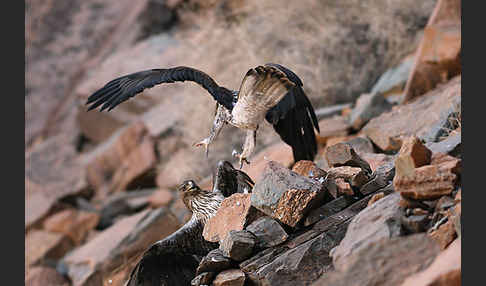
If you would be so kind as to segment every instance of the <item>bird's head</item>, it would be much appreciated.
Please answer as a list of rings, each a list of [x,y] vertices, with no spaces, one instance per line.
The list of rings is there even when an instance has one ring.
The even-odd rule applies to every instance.
[[[178,189],[180,192],[187,193],[193,191],[199,191],[200,189],[198,185],[192,180],[186,180],[181,184],[179,185]]]

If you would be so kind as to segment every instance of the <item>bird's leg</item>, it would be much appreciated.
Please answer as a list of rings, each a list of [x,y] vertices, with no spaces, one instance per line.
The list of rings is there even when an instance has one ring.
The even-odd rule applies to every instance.
[[[246,162],[247,164],[251,164],[250,163],[247,159],[252,153],[256,144],[256,134],[257,130],[247,130],[247,134],[245,140],[242,153],[240,154],[237,153],[236,150],[233,150],[233,156],[239,158],[240,168],[241,169],[243,165],[243,162]]]
[[[227,123],[228,118],[230,118],[230,114],[226,108],[219,104],[217,104],[215,116],[213,123],[213,125],[210,131],[210,135],[202,140],[193,144],[193,146],[197,147],[204,146],[205,148],[205,152],[207,158],[208,155],[208,150],[209,144],[211,144],[213,140],[217,137],[225,123]]]

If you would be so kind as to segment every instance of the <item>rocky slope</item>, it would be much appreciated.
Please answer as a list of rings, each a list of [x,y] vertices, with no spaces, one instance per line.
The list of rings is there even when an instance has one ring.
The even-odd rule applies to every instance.
[[[234,285],[460,285],[461,269],[461,56],[460,1],[350,1],[340,4],[309,0],[299,2],[219,0],[115,1],[88,0],[67,6],[55,0],[26,2],[26,156],[25,271],[27,285],[121,285],[143,251],[151,244],[178,229],[190,217],[174,187],[190,177],[206,188],[211,188],[211,174],[218,160],[231,160],[231,150],[241,147],[243,132],[227,126],[210,149],[209,158],[191,144],[208,135],[215,105],[202,89],[189,83],[154,87],[109,113],[87,112],[83,104],[88,95],[114,77],[144,69],[181,65],[193,66],[207,72],[220,83],[236,89],[248,68],[270,61],[290,66],[302,79],[320,120],[319,152],[314,161],[293,162],[290,148],[281,142],[268,125],[262,127],[250,165],[243,168],[256,183],[252,194],[230,196],[204,230],[205,239],[220,243],[220,249],[209,255],[221,258],[221,265],[201,265],[193,284]]]

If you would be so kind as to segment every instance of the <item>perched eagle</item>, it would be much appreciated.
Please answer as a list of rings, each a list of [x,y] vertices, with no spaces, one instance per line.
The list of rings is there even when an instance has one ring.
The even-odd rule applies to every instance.
[[[241,169],[243,162],[249,163],[247,159],[253,151],[255,144],[257,130],[264,118],[271,124],[284,142],[292,147],[294,161],[305,160],[313,160],[317,152],[317,148],[314,128],[319,132],[318,122],[313,108],[303,89],[303,84],[300,78],[290,70],[278,64],[269,64],[250,69],[243,79],[239,91],[234,91],[218,85],[209,75],[196,69],[184,66],[166,69],[154,69],[139,72],[120,77],[109,82],[89,97],[86,104],[91,104],[88,111],[102,105],[100,112],[106,109],[110,110],[122,102],[149,88],[162,83],[171,83],[179,81],[193,81],[205,88],[217,102],[217,107],[214,122],[208,137],[195,144],[195,146],[205,146],[207,156],[209,145],[219,133],[224,124],[228,123],[247,131],[242,153],[232,152],[239,160]]]
[[[195,277],[196,271],[200,261],[208,252],[218,247],[218,243],[208,242],[202,236],[204,225],[217,211],[224,198],[236,193],[251,193],[254,183],[246,173],[236,169],[228,161],[219,161],[216,173],[213,177],[213,191],[202,190],[193,180],[184,181],[179,187],[185,206],[193,213],[191,218],[185,225],[169,236],[153,244],[144,254],[131,273],[125,286],[166,286],[190,285],[191,280]]]

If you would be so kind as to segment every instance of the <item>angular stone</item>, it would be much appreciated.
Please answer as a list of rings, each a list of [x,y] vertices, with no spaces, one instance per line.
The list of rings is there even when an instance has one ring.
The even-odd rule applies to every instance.
[[[61,233],[65,235],[71,239],[74,245],[80,245],[87,236],[89,231],[95,228],[99,222],[100,216],[98,213],[92,212],[78,211],[74,209],[66,209],[55,214],[49,217],[43,222],[43,226],[45,230],[52,232]]]
[[[369,206],[376,202],[377,201],[381,199],[385,196],[383,192],[380,192],[375,194],[371,197],[370,201],[369,201],[367,206]]]
[[[357,100],[355,106],[350,115],[349,121],[352,127],[356,130],[358,130],[371,119],[379,115],[384,112],[391,110],[392,105],[386,100],[382,93],[375,92],[377,93],[362,94]]]
[[[241,263],[240,268],[247,274],[247,278],[255,285],[283,285],[281,286],[294,285],[297,280],[303,285],[307,285],[331,269],[332,261],[329,255],[330,250],[337,245],[344,235],[349,219],[337,219],[329,228],[313,229],[290,241],[281,245],[263,250],[253,257]]]
[[[29,272],[25,279],[25,285],[30,286],[43,286],[47,285],[60,286],[70,286],[69,281],[65,278],[53,268],[50,267],[40,266],[30,268]]]
[[[279,163],[286,167],[290,167],[294,160],[291,147],[283,142],[281,142],[270,146],[257,153],[251,160],[251,165],[243,165],[242,171],[246,172],[253,180],[256,183],[261,180],[264,171],[269,161],[274,161]]]
[[[270,161],[261,176],[261,179],[254,186],[251,196],[251,204],[264,213],[292,227],[293,227],[312,209],[319,205],[325,197],[325,190],[319,182],[297,174],[274,161]]]
[[[422,271],[411,276],[406,279],[401,286],[424,286],[428,285],[441,286],[461,286],[461,239],[455,239],[447,249],[439,254],[432,263],[432,264]]]
[[[460,175],[461,171],[461,166],[462,160],[452,156],[442,153],[435,153],[432,155],[431,164],[434,165],[439,165],[441,168],[449,170],[453,173],[457,175]]]
[[[428,148],[423,145],[417,137],[413,136],[405,139],[401,147],[395,162],[396,175],[405,177],[413,175],[414,169],[426,165],[428,165],[431,161],[432,152]]]
[[[450,169],[443,168],[439,165],[428,165],[418,168],[416,168],[411,176],[407,177],[395,176],[393,182],[395,190],[400,193],[403,197],[418,200],[431,200],[439,198],[444,195],[449,195],[453,191],[457,178],[456,174],[452,173]]]
[[[303,160],[296,162],[292,168],[292,171],[302,176],[305,176],[312,179],[316,179],[323,178],[325,177],[327,173],[323,170],[318,167],[317,166],[314,162],[306,160]]]
[[[414,98],[423,94],[437,85],[456,75],[461,73],[461,1],[457,0],[447,0],[443,1],[438,1],[425,29],[422,40],[416,54],[415,62],[404,92],[404,102],[408,102]]]
[[[163,208],[161,209],[145,210],[138,213],[119,220],[111,227],[99,233],[85,244],[68,253],[62,260],[63,265],[67,267],[67,275],[71,280],[73,286],[80,285],[100,285],[102,277],[107,277],[117,269],[123,267],[132,268],[138,260],[137,258],[153,243],[171,234],[179,228],[179,223],[171,212]]]
[[[191,286],[197,286],[210,285],[213,279],[216,274],[213,272],[203,272],[195,277],[192,281],[191,279]]]
[[[377,168],[374,172],[372,178],[364,185],[360,189],[360,193],[364,195],[370,194],[376,191],[389,186],[393,187],[392,180],[394,179],[395,173],[394,160],[389,160],[384,163]]]
[[[342,178],[335,178],[337,179],[330,180],[326,182],[326,188],[329,192],[333,198],[337,198],[341,196],[353,196],[354,192],[350,184],[347,182]]]
[[[47,140],[35,146],[26,153],[25,160],[25,228],[27,229],[34,224],[38,222],[48,214],[54,204],[64,197],[80,195],[88,190],[88,186],[85,176],[85,169],[77,154],[74,144],[68,136],[58,135]]]
[[[213,272],[217,273],[230,268],[232,264],[231,260],[227,257],[224,256],[222,250],[218,249],[214,249],[208,253],[205,257],[203,257],[196,271],[196,276],[204,272]]]
[[[417,233],[425,231],[427,227],[427,225],[430,221],[430,218],[426,215],[413,215],[406,217],[407,216],[402,217],[402,225],[405,231],[409,233]]]
[[[311,285],[356,286],[372,286],[399,285],[409,276],[420,271],[430,265],[434,259],[439,253],[439,249],[435,242],[428,238],[424,232],[403,237],[383,238],[374,242],[369,244],[351,256],[346,264],[336,267],[336,271],[328,273]]]
[[[461,144],[461,132],[457,132],[459,133],[452,134],[444,139],[444,140],[437,142],[430,142],[426,144],[426,147],[432,151],[433,153],[456,154],[460,154]]]
[[[358,167],[342,166],[340,167],[334,167],[328,170],[328,180],[341,178],[350,183],[351,186],[359,188],[368,182],[370,178],[367,173]]]
[[[253,234],[256,238],[256,246],[259,248],[265,248],[275,246],[280,244],[286,241],[289,236],[279,223],[270,217],[265,216],[258,219],[246,227],[246,230]]]
[[[453,198],[449,196],[442,196],[437,202],[435,206],[435,212],[441,212],[446,210],[454,206],[455,204],[455,202]]]
[[[154,177],[155,175],[149,172],[155,168],[156,158],[153,139],[148,134],[146,127],[140,122],[136,122],[118,131],[86,156],[87,168],[87,181],[96,189],[96,195],[102,198],[106,197],[108,194],[125,190],[133,185],[140,186],[136,179],[142,179],[146,175]],[[151,185],[155,181],[152,179]]]
[[[225,270],[221,272],[217,275],[213,281],[213,286],[243,286],[245,282],[245,273],[239,269],[228,269],[230,270]]]
[[[26,267],[36,264],[46,259],[52,259],[56,260],[59,259],[72,248],[73,248],[73,244],[67,236],[63,234],[50,232],[42,230],[37,230],[33,229],[26,234],[25,241],[25,261]]]
[[[374,153],[374,148],[371,142],[368,138],[360,136],[351,139],[343,142],[351,146],[359,156],[363,156],[363,154],[372,153]]]
[[[372,119],[363,127],[362,132],[374,143],[382,150],[387,151],[399,150],[401,146],[403,138],[414,135],[426,142],[432,142],[437,140],[444,132],[444,127],[448,126],[449,122],[449,117],[457,111],[457,106],[461,101],[461,77],[459,76],[452,79],[445,84],[438,87],[408,104],[396,106],[389,112],[384,113],[377,117]]]
[[[307,216],[304,221],[304,226],[308,226],[318,221],[328,217],[342,210],[352,203],[348,197],[341,196],[329,202],[318,208],[311,211]]]
[[[384,97],[388,98],[395,95],[402,95],[404,89],[413,65],[414,61],[414,56],[413,54],[406,57],[401,61],[399,65],[389,69],[384,73],[380,77],[376,83],[371,89],[371,93],[382,93]]]
[[[241,231],[237,231],[231,230],[225,239],[220,242],[220,248],[224,256],[228,257],[236,261],[241,261],[249,257],[252,253],[254,247],[256,243],[256,238],[251,232],[243,230]]]
[[[441,225],[435,230],[429,233],[430,238],[431,238],[438,243],[441,249],[446,249],[449,245],[457,236],[453,221],[450,218],[448,221]]]
[[[264,215],[263,213],[251,206],[251,194],[236,193],[227,198],[224,199],[215,215],[209,219],[209,220],[205,225],[203,231],[203,236],[207,241],[216,242],[220,242],[226,238],[230,231],[234,230],[239,231],[259,217]]]
[[[157,208],[167,206],[173,199],[173,195],[170,191],[163,189],[161,190],[155,191],[148,199],[149,203],[152,208]]]
[[[372,173],[371,169],[368,163],[361,158],[354,150],[351,146],[345,143],[340,143],[327,147],[325,154],[327,160],[330,167],[348,166],[359,167],[361,168],[370,174]]]
[[[333,263],[336,269],[340,269],[349,263],[349,257],[363,249],[369,248],[370,244],[384,238],[388,239],[400,235],[400,219],[401,215],[398,203],[401,196],[397,193],[392,193],[366,208],[353,218],[347,229],[346,235],[333,252]]]

